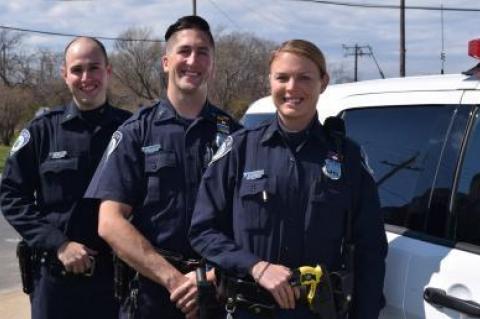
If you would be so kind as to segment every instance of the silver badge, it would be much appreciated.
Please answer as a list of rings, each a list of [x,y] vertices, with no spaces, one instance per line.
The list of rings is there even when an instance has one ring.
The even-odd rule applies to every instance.
[[[141,148],[143,153],[148,154],[152,154],[158,152],[162,148],[160,144],[154,144],[156,145],[145,146]]]
[[[67,154],[67,152],[65,149],[64,151],[50,152],[49,154],[52,159],[58,159],[65,158]]]
[[[258,170],[254,171],[246,172],[243,173],[243,177],[247,180],[253,180],[262,178],[265,174],[264,170],[262,169],[263,170]]]
[[[322,171],[324,175],[333,180],[338,180],[341,178],[342,172],[341,163],[337,160],[333,158],[327,158],[323,167],[322,166]]]
[[[221,158],[228,154],[231,150],[233,145],[233,138],[230,136],[228,136],[214,155],[211,160],[209,164],[210,165]]]
[[[113,134],[109,144],[107,148],[106,159],[107,160],[117,147],[122,139],[123,135],[120,131],[117,131],[113,133]]]
[[[10,151],[10,156],[17,152],[19,150],[26,145],[29,141],[31,136],[29,131],[27,129],[23,129],[20,133],[13,145]]]

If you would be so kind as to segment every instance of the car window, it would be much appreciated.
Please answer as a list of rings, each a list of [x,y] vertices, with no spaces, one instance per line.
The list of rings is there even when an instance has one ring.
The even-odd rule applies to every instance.
[[[368,157],[369,165],[373,171],[373,175],[378,186],[382,209],[386,223],[399,226],[405,227],[411,230],[426,232],[430,206],[433,192],[432,188],[436,183],[435,179],[442,153],[445,149],[445,141],[456,114],[456,106],[438,106],[407,106],[366,108],[348,110],[343,113],[348,135],[361,145]],[[435,218],[446,219],[445,213]],[[443,196],[446,205],[450,196]],[[444,192],[450,194],[450,187]],[[454,165],[450,168],[453,172]]]
[[[480,122],[478,110],[475,115],[473,124],[465,153],[459,178],[458,186],[455,198],[454,215],[456,218],[456,241],[465,242],[476,245],[480,245]]]

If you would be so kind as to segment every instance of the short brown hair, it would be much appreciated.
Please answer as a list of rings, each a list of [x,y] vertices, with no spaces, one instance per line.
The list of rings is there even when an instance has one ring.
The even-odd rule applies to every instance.
[[[165,35],[165,40],[166,42],[177,32],[188,29],[194,29],[199,30],[203,32],[207,35],[209,41],[212,47],[215,47],[214,40],[208,22],[202,18],[198,16],[185,16],[180,18],[174,23],[167,28]]]
[[[273,51],[270,57],[269,65],[271,66],[273,62],[276,58],[279,53],[290,53],[299,55],[307,58],[313,62],[317,66],[320,76],[322,77],[327,74],[326,61],[324,55],[320,49],[316,45],[311,42],[305,40],[299,39],[294,39],[285,42],[281,44],[278,48]]]

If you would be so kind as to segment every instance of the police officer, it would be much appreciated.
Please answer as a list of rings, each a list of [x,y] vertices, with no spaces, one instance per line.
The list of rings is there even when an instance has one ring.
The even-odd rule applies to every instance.
[[[98,206],[93,202],[81,199],[113,133],[131,114],[126,111],[112,107],[107,100],[107,86],[111,73],[111,69],[104,46],[96,38],[80,37],[70,42],[65,49],[62,76],[72,95],[72,102],[46,111],[31,121],[21,132],[12,148],[3,173],[0,189],[0,204],[5,218],[19,233],[33,251],[29,257],[32,262],[33,291],[30,295],[32,318],[114,318],[118,316],[118,307],[113,295],[112,266],[109,247],[98,236],[96,231]]]
[[[150,107],[142,108],[113,135],[110,146],[91,183],[86,196],[102,200],[99,213],[99,233],[111,246],[117,255],[139,273],[138,279],[131,283],[139,289],[132,290],[123,310],[138,318],[193,318],[197,316],[195,272],[197,254],[190,247],[187,236],[197,191],[202,174],[218,146],[238,126],[228,115],[207,101],[207,83],[213,70],[214,43],[207,21],[197,16],[187,16],[179,19],[166,30],[166,52],[162,60],[163,69],[168,75],[167,98]]]
[[[215,155],[201,182],[189,235],[193,248],[225,273],[254,282],[268,292],[276,307],[270,315],[275,318],[319,318],[299,301],[299,290],[290,285],[292,270],[300,266],[313,266],[320,264],[329,271],[338,271],[343,263],[341,250],[346,228],[347,210],[352,209],[352,236],[355,247],[355,288],[352,318],[372,319],[377,318],[382,305],[382,295],[386,242],[375,183],[362,164],[359,147],[347,139],[343,139],[341,150],[317,119],[316,108],[317,99],[325,89],[329,80],[323,54],[314,44],[303,40],[292,40],[284,43],[272,54],[270,65],[270,81],[273,101],[277,109],[276,116],[272,121],[233,134]],[[240,303],[228,309],[233,318],[263,318],[249,311]],[[262,310],[253,306],[248,309]]]

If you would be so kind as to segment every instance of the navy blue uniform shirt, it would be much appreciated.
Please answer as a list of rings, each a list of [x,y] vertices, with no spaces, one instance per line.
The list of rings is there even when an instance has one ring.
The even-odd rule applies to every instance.
[[[187,234],[196,196],[202,173],[209,162],[220,140],[240,127],[227,114],[207,102],[198,117],[192,121],[181,118],[169,101],[160,101],[157,105],[141,109],[114,134],[110,145],[86,193],[86,197],[117,201],[133,207],[133,224],[155,247],[178,253],[190,258],[196,256],[188,243]]]
[[[3,214],[7,220],[21,235],[31,247],[56,252],[61,245],[68,240],[80,242],[94,249],[107,249],[106,244],[98,238],[96,227],[97,206],[94,202],[84,200],[83,195],[113,133],[131,114],[127,111],[115,108],[107,104],[95,110],[81,112],[75,104],[72,102],[65,106],[59,106],[33,119],[22,132],[13,146],[5,167],[0,188],[0,202]]]
[[[314,120],[303,142],[291,150],[276,118],[274,120],[251,129],[242,130],[232,135],[218,153],[205,173],[198,194],[189,236],[193,248],[201,255],[224,271],[244,277],[254,264],[263,260],[293,268],[304,265],[324,264],[329,271],[339,270],[342,263],[341,248],[345,232],[347,210],[353,206],[353,240],[356,246],[355,271],[356,288],[355,292],[354,317],[364,319],[377,318],[381,305],[384,274],[384,262],[387,248],[382,216],[379,209],[379,201],[374,181],[362,164],[359,147],[346,138],[343,144],[343,159],[337,154],[335,144],[318,121]]]

